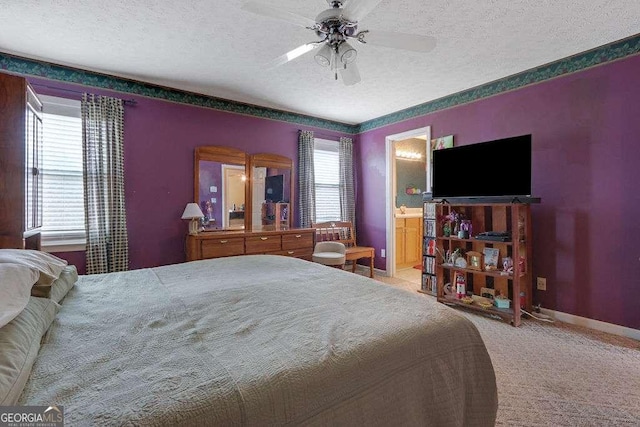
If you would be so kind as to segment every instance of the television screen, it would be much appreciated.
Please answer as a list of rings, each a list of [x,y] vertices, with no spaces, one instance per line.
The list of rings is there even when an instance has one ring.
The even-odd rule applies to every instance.
[[[280,175],[267,176],[265,179],[265,201],[274,202],[283,202],[284,184],[284,177],[281,173]]]
[[[531,196],[531,160],[532,154],[531,135],[523,135],[491,141],[433,151],[433,169],[432,198],[475,197],[514,196]]]

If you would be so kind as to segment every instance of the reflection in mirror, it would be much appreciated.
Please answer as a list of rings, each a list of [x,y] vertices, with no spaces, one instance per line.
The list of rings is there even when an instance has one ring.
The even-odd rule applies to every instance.
[[[252,204],[251,225],[254,230],[272,226],[278,227],[287,227],[291,226],[292,186],[292,164],[291,160],[283,156],[267,154],[257,154],[251,157],[252,171]]]
[[[396,188],[396,208],[422,208],[422,192],[426,190],[427,179],[426,168],[426,163],[427,145],[425,140],[417,138],[412,138],[394,142],[395,154]]]
[[[223,175],[222,173],[223,192],[222,203],[224,214],[222,218],[223,224],[223,228],[244,228],[245,200],[245,188],[246,178],[245,171],[243,166],[227,165],[222,165]]]
[[[245,229],[245,209],[247,185],[247,177],[245,171],[245,154],[239,150],[223,147],[208,146],[196,148],[196,168],[195,179],[196,201],[201,208],[204,216],[201,222],[204,230],[214,230]]]

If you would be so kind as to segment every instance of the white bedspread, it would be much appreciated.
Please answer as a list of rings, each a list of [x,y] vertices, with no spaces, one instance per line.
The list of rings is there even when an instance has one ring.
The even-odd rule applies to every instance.
[[[494,369],[476,327],[455,311],[434,301],[351,273],[293,258],[268,255],[256,255],[209,260],[105,275],[82,276],[66,298],[41,350],[19,404],[64,405],[66,425],[228,426],[233,425],[358,425],[377,426],[422,425],[445,426],[493,425],[498,405]]]

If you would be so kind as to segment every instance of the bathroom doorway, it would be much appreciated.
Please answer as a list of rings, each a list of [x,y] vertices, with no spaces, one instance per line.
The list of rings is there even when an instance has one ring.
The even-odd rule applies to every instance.
[[[386,271],[389,276],[406,280],[416,285],[416,289],[420,288],[421,276],[422,250],[422,193],[430,190],[429,173],[430,155],[427,142],[430,141],[430,126],[386,137],[386,154],[387,176],[386,203],[387,229],[386,236]]]

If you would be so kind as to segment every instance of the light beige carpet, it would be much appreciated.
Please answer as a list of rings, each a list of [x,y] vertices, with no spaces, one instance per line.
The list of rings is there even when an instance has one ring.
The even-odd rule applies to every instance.
[[[559,322],[547,323],[531,319],[524,320],[522,325],[516,328],[503,321],[461,309],[453,309],[472,321],[478,328],[486,344],[494,366],[498,386],[499,404],[496,425],[542,426],[640,426],[640,341],[608,334]],[[420,285],[400,279],[376,276],[377,280],[415,293]],[[425,298],[433,297],[417,293]]]

